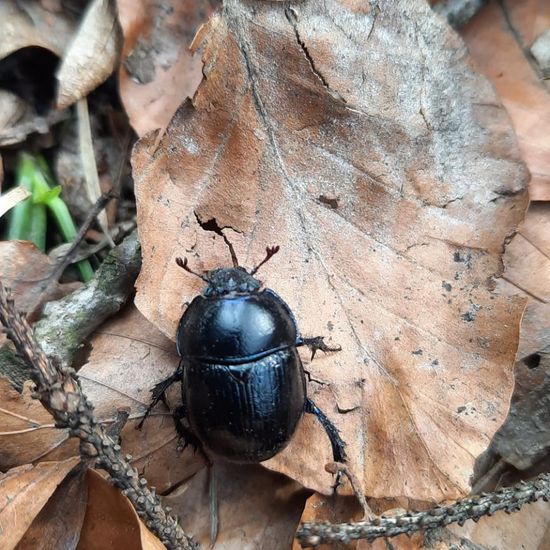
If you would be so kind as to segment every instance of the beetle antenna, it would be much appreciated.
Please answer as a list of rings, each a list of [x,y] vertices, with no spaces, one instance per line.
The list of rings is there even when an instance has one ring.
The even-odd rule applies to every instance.
[[[266,247],[266,256],[254,269],[250,271],[250,275],[254,275],[259,269],[264,264],[271,259],[271,257],[277,253],[280,249],[280,248],[277,244],[276,246],[270,247]]]
[[[237,258],[236,253],[231,243],[227,237],[222,233],[224,240],[228,247],[230,251],[231,256],[233,265],[235,268],[239,267],[238,259]]]
[[[177,257],[176,260],[176,264],[183,269],[188,272],[198,277],[204,281],[208,283],[210,283],[209,279],[204,275],[198,273],[194,271],[189,268],[188,263],[187,257],[183,258]]]

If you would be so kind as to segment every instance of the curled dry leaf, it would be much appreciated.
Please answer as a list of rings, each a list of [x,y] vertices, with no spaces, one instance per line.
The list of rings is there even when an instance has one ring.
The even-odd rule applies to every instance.
[[[26,465],[10,470],[4,474],[0,474],[0,523],[1,527],[0,536],[0,545],[3,550],[10,550],[14,548],[32,523],[36,516],[44,506],[57,487],[74,466],[79,463],[79,458],[75,457],[59,462],[45,462],[35,466]]]
[[[327,335],[344,350],[305,365],[313,377],[308,393],[338,427],[347,445],[348,460],[370,497],[412,496],[423,500],[451,498],[467,493],[475,457],[483,451],[507,413],[513,383],[512,371],[523,301],[494,295],[491,280],[500,273],[503,244],[524,215],[526,175],[509,120],[490,84],[470,68],[467,53],[460,39],[422,1],[376,1],[369,7],[342,1],[282,3],[227,1],[205,31],[205,78],[192,101],[181,106],[156,151],[154,134],[140,140],[133,155],[143,260],[136,303],[146,317],[173,338],[183,307],[200,289],[200,282],[177,267],[174,258],[186,255],[196,271],[230,264],[227,248],[215,232],[217,224],[234,244],[242,266],[252,266],[263,256],[266,245],[280,244],[282,252],[262,269],[262,279],[292,307],[303,335]],[[316,420],[306,414],[287,450],[265,464],[320,492],[330,492],[332,480],[322,466],[332,460],[329,442]]]
[[[2,21],[2,39],[0,43],[0,59],[3,59],[15,51],[28,47],[42,47],[61,57],[74,30],[74,22],[64,14],[52,14],[42,7],[39,2],[32,0],[3,0],[0,4],[0,21]]]
[[[117,17],[115,0],[92,0],[77,32],[64,55],[62,62],[57,74],[59,84],[56,101],[57,109],[61,110],[71,105],[85,96],[106,80],[113,71],[118,62],[120,49],[122,45],[122,36]]]
[[[94,470],[88,470],[88,501],[84,523],[80,535],[78,550],[95,550],[99,548],[103,550],[164,550],[164,546],[147,528],[139,518],[128,499],[121,494],[119,490],[109,484],[107,480]]]
[[[215,546],[216,550],[260,548],[264,550],[277,550],[291,547],[294,534],[307,494],[299,484],[285,477],[255,465],[243,465],[220,463],[214,466],[218,500],[219,532]],[[208,472],[205,468],[188,482],[165,497],[162,502],[173,508],[185,530],[193,535],[206,549],[209,545],[210,529],[210,509]]]
[[[197,0],[182,2],[171,0],[160,3],[150,0],[141,3],[141,7],[137,11],[134,0],[117,0],[120,20],[124,36],[123,59],[119,73],[120,95],[131,124],[139,136],[143,135],[152,130],[166,127],[178,107],[186,97],[192,97],[202,78],[202,62],[200,56],[191,54],[189,46],[198,27],[205,22],[215,7],[219,4],[219,0]]]
[[[532,63],[529,48],[538,35],[550,25],[550,3],[536,0],[528,0],[523,2],[491,2],[460,30],[477,65],[495,86],[514,123],[523,157],[531,173],[529,192],[532,200],[550,200],[550,134],[547,130],[550,126],[550,89]]]
[[[180,483],[202,467],[202,460],[189,449],[181,453],[177,453],[177,437],[172,420],[165,409],[159,406],[140,430],[135,429],[150,400],[149,388],[176,370],[178,361],[173,343],[161,335],[133,308],[129,308],[101,327],[90,343],[92,348],[87,364],[78,371],[84,392],[94,405],[96,415],[104,422],[111,423],[116,419],[118,407],[130,408],[130,418],[121,435],[121,444],[126,452],[133,456],[132,463],[160,493]],[[2,425],[0,441],[3,451],[0,466],[5,468],[41,459],[61,459],[78,453],[78,442],[74,439],[68,440],[67,432],[54,427],[51,418],[38,402],[32,400],[27,389],[21,395],[13,389],[6,380],[0,379],[0,418]]]
[[[74,550],[77,546],[86,510],[88,489],[86,467],[82,464],[67,475],[42,509],[17,545],[16,550],[49,550],[53,549]]]

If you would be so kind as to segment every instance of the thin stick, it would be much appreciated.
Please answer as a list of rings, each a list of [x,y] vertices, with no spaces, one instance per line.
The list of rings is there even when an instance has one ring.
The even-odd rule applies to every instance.
[[[522,505],[542,499],[547,502],[550,498],[550,474],[546,473],[531,482],[521,482],[509,488],[504,488],[494,492],[466,498],[448,506],[438,506],[426,511],[406,513],[391,517],[380,517],[370,521],[337,524],[323,523],[303,523],[298,530],[296,536],[303,548],[322,544],[340,542],[348,544],[351,540],[366,539],[370,541],[382,537],[391,537],[403,534],[410,534],[417,531],[445,526],[452,523],[462,525],[469,519],[476,521],[486,515],[490,516],[501,509],[507,513],[518,511]]]
[[[153,490],[147,487],[147,483],[129,463],[129,458],[122,455],[121,448],[106,432],[103,426],[98,422],[93,413],[93,406],[83,393],[74,370],[66,367],[57,367],[48,358],[38,344],[31,328],[23,315],[16,310],[13,300],[0,281],[0,321],[6,329],[7,335],[14,344],[18,353],[32,367],[31,376],[36,386],[34,397],[39,399],[53,417],[57,427],[68,430],[70,435],[81,439],[80,452],[84,459],[93,459],[97,465],[106,471],[115,485],[119,487],[131,502],[144,523],[150,528],[169,549],[195,550],[200,546],[182,530],[176,519],[163,508],[160,500]]]

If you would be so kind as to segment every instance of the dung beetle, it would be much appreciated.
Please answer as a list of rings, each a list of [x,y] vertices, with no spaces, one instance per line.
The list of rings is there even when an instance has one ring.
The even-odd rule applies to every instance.
[[[257,463],[271,458],[288,444],[304,412],[314,414],[323,426],[331,442],[333,457],[337,463],[345,460],[344,444],[336,428],[307,395],[305,372],[296,347],[305,345],[310,347],[313,358],[317,350],[337,352],[340,348],[328,348],[322,337],[304,338],[300,336],[294,316],[288,305],[272,289],[262,288],[262,283],[253,276],[279,250],[278,246],[266,248],[266,257],[250,272],[239,266],[235,252],[230,242],[224,239],[231,252],[234,267],[217,269],[201,274],[191,271],[186,259],[177,258],[176,262],[181,268],[205,281],[207,285],[202,294],[193,299],[180,320],[176,336],[178,356],[182,359],[175,373],[152,388],[152,400],[139,426],[143,423],[154,406],[160,401],[165,402],[165,391],[175,382],[182,382],[182,405],[174,414],[177,430],[186,445],[191,444],[197,449],[233,462]]]

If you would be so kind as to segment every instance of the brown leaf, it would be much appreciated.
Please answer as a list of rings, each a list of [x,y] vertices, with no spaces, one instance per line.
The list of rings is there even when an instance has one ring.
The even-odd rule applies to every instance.
[[[73,290],[80,285],[70,284],[63,285],[57,284],[49,285],[47,292],[43,291],[42,285],[52,273],[55,265],[46,254],[37,249],[33,243],[26,241],[0,241],[0,276],[5,286],[11,288],[13,296],[19,310],[29,312],[36,310],[41,305],[48,301],[59,299]]]
[[[207,223],[213,219],[235,245],[241,264],[250,267],[259,261],[267,244],[280,244],[283,252],[262,270],[262,279],[285,299],[293,310],[303,335],[327,335],[344,350],[305,365],[314,378],[308,393],[340,429],[352,466],[369,496],[384,497],[402,495],[425,500],[451,498],[467,493],[475,457],[483,451],[506,414],[513,382],[511,372],[523,302],[493,295],[491,278],[499,275],[504,241],[521,220],[527,201],[522,190],[527,177],[507,116],[489,83],[470,69],[466,50],[455,34],[420,1],[383,3],[372,8],[331,0],[322,5],[308,0],[289,10],[281,3],[229,1],[205,30],[205,78],[193,99],[180,107],[158,149],[153,151],[155,136],[141,138],[133,157],[143,258],[136,303],[145,316],[172,338],[186,302],[200,291],[200,283],[175,266],[175,257],[188,255],[193,268],[199,271],[229,264],[229,251]],[[320,492],[330,492],[332,480],[322,465],[332,460],[329,443],[317,421],[307,414],[287,450],[265,464]]]
[[[531,203],[525,219],[517,233],[508,246],[504,257],[505,271],[503,277],[499,280],[498,291],[506,295],[521,294],[529,301],[522,321],[519,347],[516,359],[521,360],[550,346],[550,204],[540,203]]]
[[[86,510],[87,500],[87,476],[85,467],[81,467],[74,470],[67,475],[34,520],[32,524],[16,547],[17,550],[49,550],[53,549],[74,550],[77,546]]]
[[[363,511],[355,497],[336,495],[328,496],[315,493],[307,500],[299,523],[312,522],[326,522],[335,523],[361,521],[363,517]],[[391,547],[396,550],[415,550],[424,548],[424,537],[422,533],[416,533],[411,536],[402,535],[388,539],[378,539],[371,543],[364,540],[355,541],[349,544],[339,543],[318,546],[318,550],[346,550],[352,548],[358,550],[388,550],[388,541],[390,541]],[[378,515],[384,514],[391,515],[391,511],[396,508],[395,503],[385,503],[380,510],[378,506],[373,506],[372,511]],[[301,546],[298,541],[294,539],[293,550],[300,550]]]
[[[500,2],[492,1],[460,30],[477,65],[495,86],[514,123],[523,156],[531,173],[529,192],[532,200],[550,200],[550,134],[548,130],[550,123],[550,96],[548,86],[536,71],[532,63],[529,47],[541,32],[550,25],[550,3],[536,0],[528,0],[521,2]]]
[[[216,478],[219,521],[219,532],[215,546],[216,550],[260,548],[264,550],[277,550],[290,547],[294,534],[307,494],[298,484],[287,478],[256,465],[242,465],[219,463],[214,466],[214,474]],[[184,529],[193,535],[206,549],[209,545],[210,527],[208,471],[204,468],[186,484],[164,497],[163,502],[174,509]]]
[[[76,457],[60,462],[44,462],[36,466],[26,465],[11,470],[4,474],[0,474],[0,524],[2,528],[0,535],[0,545],[3,550],[10,550],[14,548],[57,487],[73,467],[80,461]]]
[[[56,103],[58,111],[66,108],[87,95],[99,85],[104,82],[113,71],[117,63],[122,43],[122,36],[117,17],[115,0],[93,0],[90,4],[77,32],[67,49],[57,74],[59,84]]]
[[[93,470],[88,470],[88,501],[85,519],[82,528],[78,545],[78,550],[95,550],[101,548],[101,550],[164,550],[164,546],[146,527],[141,521],[127,498],[122,495],[119,490],[112,486],[97,472]]]
[[[121,434],[121,444],[125,452],[133,455],[132,463],[160,493],[180,483],[202,467],[202,460],[189,449],[181,453],[177,453],[177,438],[172,419],[160,404],[140,431],[135,429],[150,401],[150,387],[176,370],[178,362],[173,343],[161,335],[133,308],[127,308],[114,319],[102,326],[91,341],[92,350],[86,365],[78,371],[84,393],[94,405],[97,417],[109,425],[116,419],[118,407],[130,408],[130,419]],[[4,461],[0,467],[7,467],[41,459],[64,458],[78,454],[78,442],[74,439],[67,440],[66,431],[54,428],[51,418],[38,402],[31,400],[28,390],[19,395],[5,380],[0,379],[0,417],[2,424],[0,435]],[[174,388],[177,398],[178,389]]]
[[[154,129],[166,127],[178,107],[186,97],[192,97],[202,78],[202,62],[199,55],[193,55],[188,48],[197,29],[208,17],[219,2],[215,0],[198,0],[182,2],[168,1],[161,4],[152,0],[141,3],[140,9],[136,11],[135,0],[118,0],[119,16],[124,35],[123,60],[119,73],[120,95],[131,124],[137,134],[141,136]]]
[[[30,384],[26,384],[22,393],[17,392],[6,378],[0,378],[0,445],[2,449],[0,456],[0,470],[6,470],[21,465],[41,460],[60,460],[78,454],[78,445],[75,439],[66,444],[68,437],[66,431],[55,428],[53,419],[40,402],[31,398]]]
[[[550,503],[541,501],[524,506],[521,511],[509,515],[501,511],[496,513],[491,517],[482,517],[477,524],[470,520],[462,527],[455,524],[446,528],[451,532],[465,545],[463,550],[470,550],[474,544],[476,549],[481,548],[505,550],[523,549],[528,550],[545,550],[550,548]],[[441,550],[453,550],[457,548],[454,544],[458,541],[453,539],[449,545],[436,546]]]

